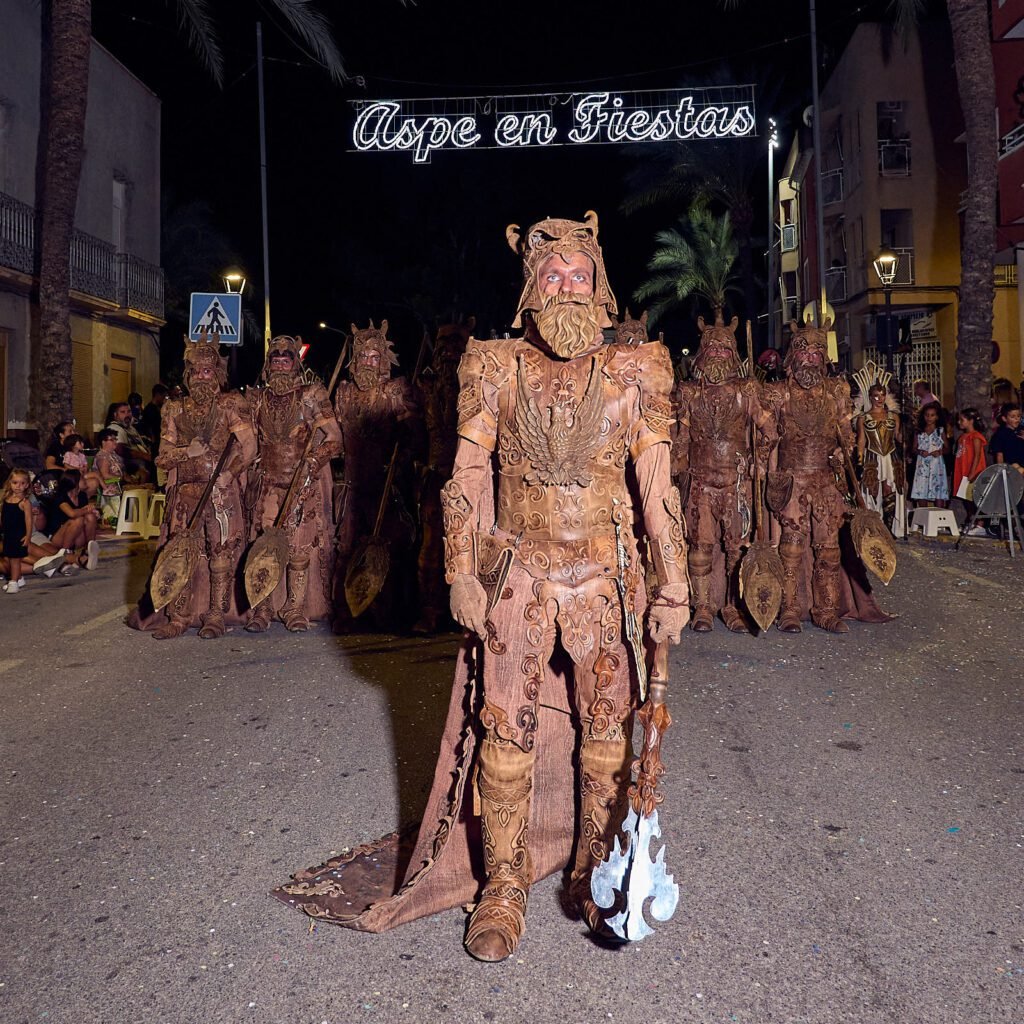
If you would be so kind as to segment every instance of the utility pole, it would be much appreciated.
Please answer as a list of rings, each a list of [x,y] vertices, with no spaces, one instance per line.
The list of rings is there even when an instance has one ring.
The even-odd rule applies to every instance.
[[[823,196],[822,173],[823,153],[821,139],[821,119],[818,71],[818,55],[816,25],[816,0],[809,0],[812,71],[813,137],[815,172],[815,203],[817,246],[817,254],[820,294],[816,305],[816,321],[815,326],[820,328],[823,324],[827,302],[826,295],[824,226],[823,221]]]
[[[257,70],[259,118],[261,189],[263,264],[264,314],[264,342],[265,352],[269,347],[271,337],[270,312],[270,284],[269,261],[266,139],[263,67],[262,26],[259,20],[256,24]]]
[[[776,271],[775,266],[775,188],[774,151],[778,143],[776,121],[769,117],[768,166],[767,194],[768,198],[768,259],[767,306],[768,310],[767,327],[767,348],[775,348],[775,324],[774,315]]]

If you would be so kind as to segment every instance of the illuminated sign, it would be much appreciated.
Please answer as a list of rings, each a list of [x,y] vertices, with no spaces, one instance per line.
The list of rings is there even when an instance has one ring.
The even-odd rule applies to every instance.
[[[351,139],[353,152],[411,152],[414,163],[427,163],[436,151],[478,149],[512,149],[597,144],[617,144],[739,138],[755,135],[756,123],[753,85],[636,92],[601,92],[389,100],[352,100],[356,113]]]

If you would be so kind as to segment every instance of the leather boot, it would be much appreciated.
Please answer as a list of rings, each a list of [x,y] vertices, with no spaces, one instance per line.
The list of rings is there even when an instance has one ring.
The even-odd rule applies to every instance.
[[[580,752],[581,805],[576,854],[569,885],[570,893],[590,931],[606,939],[617,939],[605,922],[617,912],[617,908],[601,909],[593,901],[590,887],[591,875],[597,864],[605,860],[626,815],[627,791],[631,776],[632,750],[627,738],[613,740],[584,739]]]
[[[846,633],[849,629],[847,623],[841,618],[839,610],[840,596],[840,550],[838,546],[815,545],[814,550],[814,564],[812,576],[812,599],[811,618],[815,625],[825,630],[836,633]]]
[[[712,631],[715,612],[711,596],[711,578],[713,554],[709,545],[691,545],[688,559],[691,587],[691,601],[693,608],[691,627],[695,632],[708,632]]]
[[[203,615],[203,624],[198,634],[200,638],[208,639],[222,637],[226,631],[225,616],[230,606],[231,589],[233,578],[230,560],[217,558],[210,561],[210,610]]]
[[[267,631],[270,625],[272,613],[269,597],[263,601],[255,608],[251,610],[249,618],[244,627],[245,630],[252,633],[261,633]]]
[[[290,560],[287,569],[287,587],[288,597],[280,612],[281,620],[289,631],[300,632],[308,630],[309,621],[304,612],[310,558],[308,556],[303,559]]]
[[[799,604],[799,584],[802,571],[803,547],[799,535],[782,536],[778,551],[783,567],[782,602],[777,627],[781,632],[798,633],[802,632],[801,615]]]
[[[482,741],[478,764],[477,788],[480,800],[480,817],[487,879],[480,898],[470,918],[464,942],[467,951],[478,960],[492,962],[503,960],[515,951],[525,928],[525,912],[532,871],[527,842],[534,756],[511,743],[498,740],[490,734]]]
[[[750,628],[744,615],[737,606],[737,596],[738,588],[737,573],[740,560],[739,551],[727,549],[725,557],[726,577],[726,602],[721,611],[721,616],[724,623],[730,631],[738,633],[750,633]]]
[[[190,612],[191,594],[190,588],[186,587],[167,609],[167,622],[153,631],[152,637],[159,640],[179,637],[189,630],[191,622]]]

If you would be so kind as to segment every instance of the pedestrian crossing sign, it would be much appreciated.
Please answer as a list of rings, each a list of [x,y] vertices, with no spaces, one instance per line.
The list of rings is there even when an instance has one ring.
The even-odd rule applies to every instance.
[[[189,338],[192,342],[202,340],[204,331],[207,340],[212,340],[214,334],[219,336],[220,343],[226,345],[240,345],[242,340],[241,293],[236,292],[226,293],[192,293],[190,305]]]

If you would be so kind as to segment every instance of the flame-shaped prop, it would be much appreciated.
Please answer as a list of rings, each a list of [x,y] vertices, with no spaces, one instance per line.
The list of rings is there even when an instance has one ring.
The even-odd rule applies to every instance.
[[[660,754],[662,738],[672,720],[665,702],[667,691],[667,644],[662,643],[656,650],[647,699],[637,714],[645,732],[642,750],[636,764],[638,776],[629,791],[630,809],[621,830],[626,840],[624,844],[616,837],[613,849],[591,874],[591,890],[594,901],[599,907],[609,910],[618,905],[626,904],[605,923],[617,936],[628,941],[640,940],[654,932],[644,917],[644,906],[650,901],[649,912],[654,921],[665,922],[671,918],[678,903],[679,889],[665,865],[665,846],[661,844],[652,861],[651,842],[661,838],[657,807],[664,797],[657,790],[658,781],[665,771]],[[640,674],[645,674],[645,667],[641,662]]]

